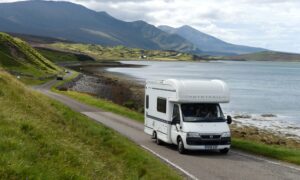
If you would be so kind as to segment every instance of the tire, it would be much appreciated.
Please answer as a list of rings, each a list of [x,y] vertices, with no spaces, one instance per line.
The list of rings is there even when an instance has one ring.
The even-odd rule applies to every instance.
[[[151,139],[156,139],[156,133],[155,130],[152,134]]]
[[[154,131],[153,136],[155,140],[155,143],[158,145],[162,145],[162,141],[157,137],[157,133],[155,132]]]
[[[221,149],[220,152],[222,154],[228,154],[229,150],[229,148],[224,148],[226,149]]]
[[[181,154],[185,154],[186,152],[186,148],[185,150],[184,144],[181,138],[179,136],[178,141],[178,152]]]
[[[156,144],[158,145],[162,145],[163,143],[160,139],[156,138]]]

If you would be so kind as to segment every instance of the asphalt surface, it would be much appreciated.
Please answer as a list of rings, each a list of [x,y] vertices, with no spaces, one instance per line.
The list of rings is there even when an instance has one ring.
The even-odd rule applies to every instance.
[[[61,102],[74,110],[79,112],[104,125],[113,129],[132,140],[143,148],[157,156],[165,162],[169,164],[182,173],[189,179],[213,180],[217,179],[244,180],[280,180],[287,179],[300,180],[300,166],[293,165],[275,160],[271,160],[263,157],[251,155],[246,153],[235,150],[231,150],[227,155],[221,155],[216,152],[191,152],[185,156],[178,153],[175,146],[169,145],[164,145],[160,146],[155,144],[150,137],[143,132],[143,124],[137,122],[123,117],[79,102],[63,95],[55,93],[50,91],[51,86],[56,83],[56,81],[52,81],[41,86],[35,88],[35,89],[52,98]]]

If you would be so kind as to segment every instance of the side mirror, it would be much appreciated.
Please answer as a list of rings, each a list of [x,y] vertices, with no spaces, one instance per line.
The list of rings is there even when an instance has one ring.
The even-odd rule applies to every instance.
[[[176,126],[177,130],[181,129],[181,127],[179,123],[177,123]]]
[[[227,118],[227,123],[230,124],[232,123],[232,117],[228,115]]]

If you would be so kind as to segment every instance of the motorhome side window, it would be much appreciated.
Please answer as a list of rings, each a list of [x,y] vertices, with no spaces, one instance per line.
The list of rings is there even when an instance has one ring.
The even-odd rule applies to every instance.
[[[179,107],[176,103],[173,108],[172,123],[175,124],[180,123],[180,116]]]
[[[150,108],[149,107],[149,95],[146,95],[146,109]]]
[[[157,111],[162,113],[166,113],[166,99],[162,98],[157,98]]]

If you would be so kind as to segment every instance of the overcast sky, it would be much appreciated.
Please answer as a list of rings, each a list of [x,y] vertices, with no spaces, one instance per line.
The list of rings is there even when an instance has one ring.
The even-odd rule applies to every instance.
[[[63,0],[81,4],[91,9],[98,11],[105,11],[115,17],[126,21],[143,20],[155,25],[167,25],[177,27],[184,25],[189,25],[201,31],[217,37],[228,42],[239,44],[262,47],[275,50],[300,53],[300,0]],[[11,2],[17,0],[0,0],[0,2]]]

